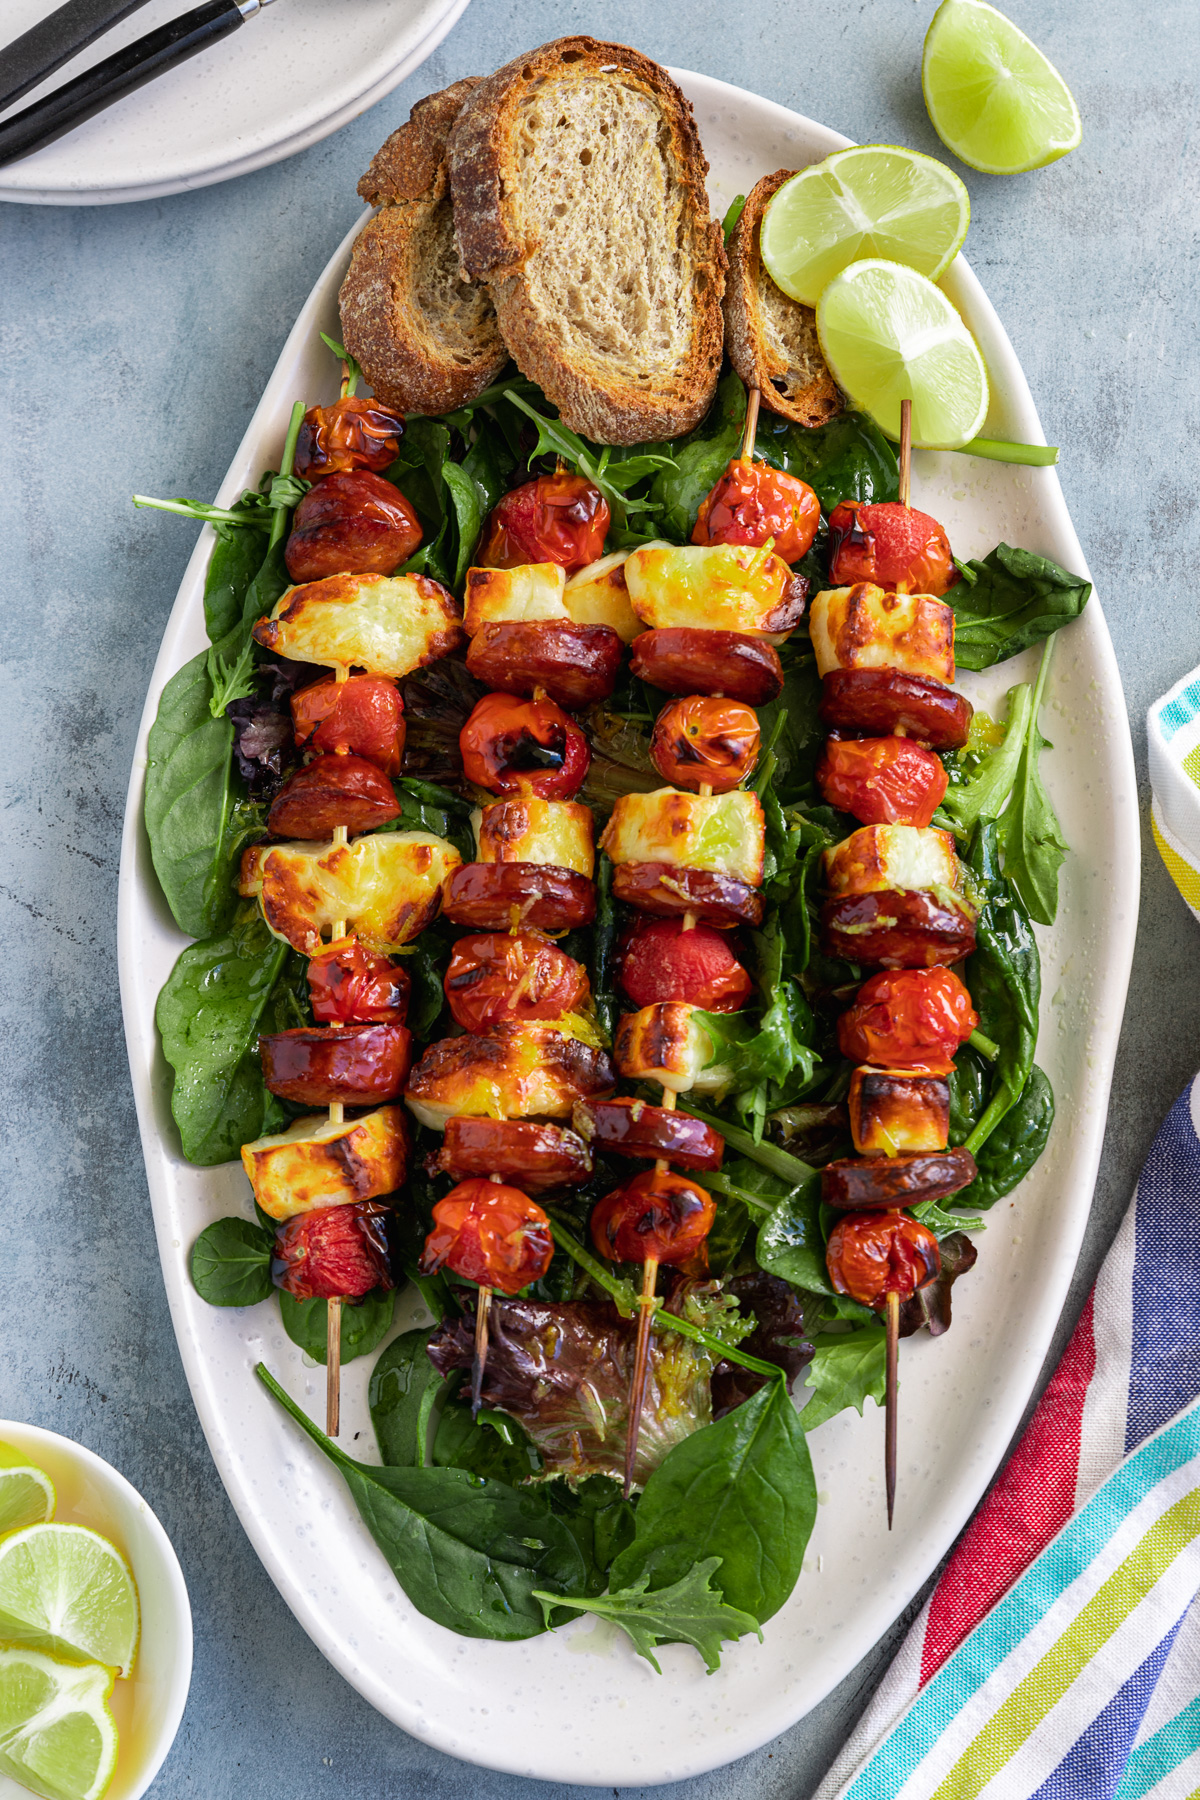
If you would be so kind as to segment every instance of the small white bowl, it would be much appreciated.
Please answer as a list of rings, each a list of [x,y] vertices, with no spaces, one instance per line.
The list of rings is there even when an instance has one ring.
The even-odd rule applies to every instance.
[[[53,1479],[58,1497],[55,1519],[90,1526],[112,1540],[129,1560],[137,1585],[141,1610],[141,1637],[132,1679],[118,1680],[110,1699],[120,1736],[119,1762],[105,1800],[141,1800],[157,1774],[178,1731],[190,1685],[193,1651],[191,1610],[182,1571],[167,1534],[147,1502],[124,1477],[94,1452],[56,1433],[35,1426],[0,1420],[0,1441],[24,1453]],[[0,1800],[29,1795],[27,1791],[0,1775]]]

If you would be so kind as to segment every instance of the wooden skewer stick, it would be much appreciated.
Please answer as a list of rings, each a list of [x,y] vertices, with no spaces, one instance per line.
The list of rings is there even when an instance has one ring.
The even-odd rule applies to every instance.
[[[624,1492],[627,1499],[632,1489],[641,1415],[643,1410],[648,1366],[648,1350],[656,1293],[658,1262],[656,1258],[648,1257],[643,1266],[643,1283],[639,1303],[639,1315],[634,1368],[630,1389],[624,1479]],[[677,1096],[674,1090],[663,1087],[662,1104],[664,1110],[675,1110]],[[654,1164],[655,1171],[660,1174],[667,1171],[670,1165],[666,1158],[657,1158]]]
[[[481,1405],[481,1392],[488,1351],[488,1323],[493,1291],[490,1287],[480,1286],[478,1292],[474,1342],[474,1357],[472,1370],[471,1397],[472,1418],[476,1418]],[[492,1176],[492,1180],[499,1181],[499,1176]]]
[[[906,508],[910,507],[911,461],[911,421],[912,401],[906,398],[901,401],[901,428],[899,454],[898,487],[900,503]]]
[[[889,1291],[886,1297],[885,1462],[885,1476],[888,1528],[892,1529],[896,1485],[899,1315],[900,1297],[897,1291]]]
[[[689,910],[683,916],[682,931],[686,933],[694,929],[697,922],[696,914]],[[698,788],[698,797],[711,797],[713,789],[710,783],[699,783]],[[669,1105],[674,1106],[674,1097]],[[666,1103],[664,1089],[664,1105]]]
[[[328,1436],[337,1438],[340,1428],[340,1366],[341,1356],[342,1296],[327,1299],[326,1416],[326,1431]],[[331,1102],[329,1108],[330,1123],[341,1124],[344,1120],[344,1106],[342,1102]],[[344,847],[348,840],[347,827],[338,825],[333,832],[333,847]],[[346,935],[347,921],[343,919],[333,922],[332,941],[337,942]],[[347,679],[349,671],[344,665],[338,665],[334,677],[339,684]],[[343,363],[343,394],[349,378],[347,368]],[[331,1028],[339,1029],[341,1022],[336,1020]]]
[[[758,388],[750,388],[747,393],[747,408],[741,454],[741,460],[752,459],[755,443],[761,396]]]

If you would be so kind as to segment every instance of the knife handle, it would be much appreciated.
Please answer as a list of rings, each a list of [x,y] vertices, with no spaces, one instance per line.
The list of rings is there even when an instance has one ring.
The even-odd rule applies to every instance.
[[[147,0],[69,0],[0,50],[0,112],[144,4]]]
[[[235,0],[212,0],[141,38],[87,70],[30,107],[0,123],[0,168],[51,142],[120,99],[228,35],[258,6]]]

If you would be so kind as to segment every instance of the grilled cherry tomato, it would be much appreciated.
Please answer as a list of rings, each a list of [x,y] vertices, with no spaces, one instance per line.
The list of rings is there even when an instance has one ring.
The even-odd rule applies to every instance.
[[[578,709],[612,694],[624,649],[616,630],[601,624],[577,624],[568,620],[530,620],[483,623],[470,642],[466,658],[468,670],[488,688],[529,696],[539,687],[561,706]]]
[[[379,675],[355,675],[339,683],[331,676],[297,691],[290,700],[296,744],[319,752],[350,752],[373,763],[389,776],[399,775],[402,766],[405,738],[403,701],[395,681]]]
[[[591,1176],[593,1168],[592,1154],[581,1136],[565,1126],[528,1120],[509,1120],[461,1116],[448,1119],[440,1150],[427,1166],[431,1171],[449,1174],[458,1179],[499,1175],[502,1179],[520,1183],[523,1192],[534,1194],[583,1185]]]
[[[374,1200],[324,1207],[296,1216],[276,1231],[272,1277],[275,1284],[299,1300],[336,1297],[354,1302],[379,1286],[389,1290],[394,1285],[389,1268],[386,1228],[387,1207]]]
[[[443,984],[453,1018],[467,1032],[479,1035],[498,1023],[535,1019],[553,1020],[579,1008],[589,995],[588,978],[583,966],[544,938],[532,932],[495,932],[464,936],[456,942]]]
[[[758,707],[778,697],[783,688],[783,671],[778,652],[772,645],[743,633],[680,627],[655,629],[638,633],[631,646],[631,673],[653,686],[675,694],[714,693]]]
[[[620,985],[637,1009],[663,1001],[683,1001],[716,1013],[737,1011],[753,993],[752,980],[729,946],[727,937],[711,926],[701,923],[686,931],[682,919],[657,918],[640,922],[624,949],[619,974]]]
[[[907,739],[892,737],[827,741],[816,770],[816,782],[828,803],[851,814],[866,824],[899,823],[927,827],[947,788],[947,773],[938,756]]]
[[[426,1239],[420,1267],[428,1275],[446,1266],[464,1279],[513,1295],[547,1273],[554,1248],[549,1222],[542,1208],[517,1188],[485,1179],[464,1180],[432,1208],[434,1224]]]
[[[750,773],[758,757],[761,730],[754,710],[743,702],[712,696],[693,695],[670,702],[658,715],[651,738],[650,755],[655,767],[667,782],[695,793],[706,783],[717,794],[736,788]]]
[[[504,495],[487,519],[475,563],[481,567],[508,568],[530,563],[553,562],[562,565],[569,574],[601,558],[610,520],[610,508],[598,489],[582,477],[561,469],[525,483]]]
[[[732,543],[762,546],[773,540],[774,553],[790,564],[799,561],[811,547],[820,521],[820,504],[813,490],[803,481],[760,462],[740,457],[734,459],[701,504],[691,538],[694,544]]]
[[[649,1170],[637,1175],[600,1200],[592,1212],[590,1224],[592,1240],[598,1252],[607,1259],[620,1262],[642,1262],[650,1258],[675,1267],[706,1255],[706,1239],[716,1217],[716,1201],[704,1188],[670,1171]]]
[[[937,967],[922,970],[884,971],[870,978],[860,989],[853,1005],[839,1017],[837,1029],[839,1048],[853,1062],[893,1068],[919,1067],[948,1074],[954,1055],[980,1023],[967,988],[949,968]]]
[[[361,1021],[403,1025],[407,1012],[412,982],[406,971],[385,956],[367,951],[353,936],[338,941],[309,962],[307,974],[313,1016],[322,1024],[342,1024]]]
[[[356,1023],[338,1029],[301,1027],[259,1037],[264,1083],[271,1092],[301,1105],[320,1106],[343,1103],[353,1106],[374,1106],[400,1097],[411,1065],[412,1034],[400,1024]]]
[[[822,946],[827,955],[892,969],[921,969],[954,963],[971,954],[976,946],[975,915],[963,902],[954,901],[928,890],[887,890],[827,900],[821,912]]]
[[[477,703],[461,731],[459,740],[465,776],[478,786],[497,794],[532,795],[547,799],[569,799],[584,782],[590,762],[590,752],[585,734],[553,700],[524,701],[502,693],[488,693]]]
[[[905,736],[934,749],[958,748],[967,742],[973,709],[966,697],[938,681],[889,669],[864,669],[836,670],[823,678],[819,717],[826,728],[874,737],[892,734]]]
[[[745,924],[757,927],[762,921],[765,908],[761,893],[738,878],[716,872],[691,869],[669,862],[621,863],[614,868],[612,891],[616,898],[638,910],[667,917],[688,913],[720,929]]]
[[[297,441],[294,470],[299,478],[314,482],[333,473],[362,469],[379,472],[394,462],[404,430],[403,418],[373,397],[346,397],[327,407],[312,407],[303,417]]]
[[[902,1213],[866,1214],[844,1216],[833,1229],[826,1250],[826,1263],[834,1290],[876,1310],[884,1310],[888,1293],[895,1293],[905,1300],[940,1272],[941,1260],[935,1235],[924,1225]]]
[[[593,882],[577,872],[556,865],[513,863],[469,863],[455,870],[446,886],[443,901],[443,915],[454,923],[478,930],[504,930],[521,926],[545,932],[565,931],[593,923],[596,911],[596,894]]]
[[[886,589],[941,596],[959,579],[945,531],[933,517],[898,503],[865,503],[844,500],[830,514],[830,585],[837,587],[871,581]]]
[[[360,833],[378,827],[399,816],[401,810],[390,782],[373,763],[353,755],[322,755],[290,777],[276,797],[268,815],[267,828],[271,836],[312,840],[328,838],[337,825],[344,825],[350,833]]]
[[[914,1206],[958,1192],[976,1178],[977,1170],[973,1155],[963,1147],[952,1149],[841,1159],[827,1163],[822,1170],[822,1202],[840,1210],[885,1210]]]
[[[328,474],[305,495],[296,510],[283,556],[292,582],[307,583],[338,574],[374,573],[390,575],[411,556],[421,542],[422,532],[414,509],[394,485],[367,469]]]
[[[581,1138],[605,1152],[633,1157],[668,1160],[686,1169],[719,1170],[723,1159],[724,1140],[719,1133],[692,1116],[635,1099],[619,1097],[609,1100],[578,1100],[573,1107],[572,1121]]]

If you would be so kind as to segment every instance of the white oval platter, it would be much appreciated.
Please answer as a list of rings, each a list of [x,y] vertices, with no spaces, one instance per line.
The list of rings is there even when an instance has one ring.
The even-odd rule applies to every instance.
[[[969,1517],[1021,1420],[1065,1298],[1090,1207],[1137,922],[1139,855],[1134,767],[1120,680],[1098,600],[1056,639],[1045,714],[1047,779],[1069,844],[1057,927],[1040,935],[1044,969],[1040,1060],[1054,1082],[1059,1116],[1046,1153],[1029,1179],[990,1213],[977,1267],[955,1292],[955,1325],[948,1339],[908,1339],[902,1349],[899,1495],[894,1533],[884,1527],[881,1412],[841,1415],[812,1436],[821,1507],[796,1593],[764,1633],[728,1649],[715,1677],[683,1646],[665,1649],[661,1678],[631,1652],[616,1628],[588,1620],[516,1647],[462,1639],[415,1614],[359,1521],[342,1480],[266,1395],[251,1371],[261,1357],[319,1421],[323,1406],[323,1370],[303,1367],[270,1302],[245,1312],[211,1309],[195,1295],[186,1272],[189,1245],[211,1219],[252,1209],[240,1165],[201,1171],[181,1161],[169,1112],[170,1076],[154,1036],[154,1000],[184,942],[158,896],[141,821],[146,735],[166,679],[205,644],[200,594],[212,535],[205,529],[186,572],[152,677],[129,790],[120,887],[119,944],[125,1027],[164,1276],[185,1368],[214,1459],[245,1528],[282,1595],[322,1652],[372,1704],[407,1731],[449,1753],[487,1767],[556,1781],[619,1787],[679,1781],[749,1753],[794,1723],[853,1668],[917,1591]],[[985,555],[999,540],[1027,547],[1088,573],[1053,470],[1017,468],[950,454],[916,454],[913,499],[945,522],[959,556]],[[815,161],[847,141],[824,127],[724,83],[680,70],[712,167],[710,186],[717,215],[764,172]],[[353,233],[324,271],[290,336],[219,495],[225,504],[277,463],[290,406],[334,398],[336,370],[317,333],[337,333],[336,296]],[[988,436],[1045,442],[1015,354],[979,283],[960,257],[943,283],[978,338],[994,384]],[[377,1459],[365,1400],[371,1357],[344,1371],[343,1444],[366,1461]],[[962,683],[973,699],[1003,710],[1003,693],[1037,665],[1030,654]],[[419,1310],[402,1304],[396,1329],[420,1322]]]

